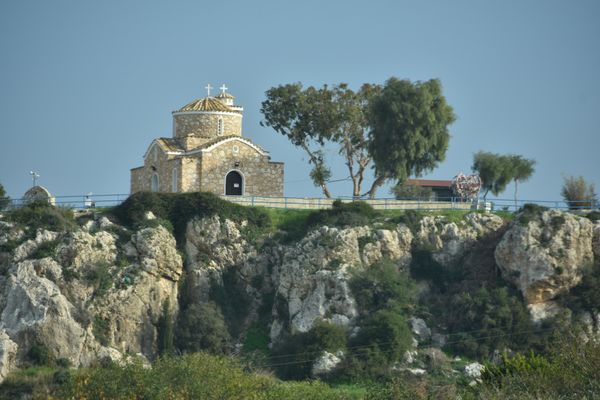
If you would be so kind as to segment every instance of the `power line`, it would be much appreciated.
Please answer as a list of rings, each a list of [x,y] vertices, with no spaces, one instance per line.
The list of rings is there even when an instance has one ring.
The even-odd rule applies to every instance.
[[[529,330],[511,333],[505,333],[496,335],[492,335],[476,338],[465,339],[446,342],[445,345],[461,343],[471,341],[479,341],[488,339],[519,335],[531,333],[540,333],[554,330],[554,328],[547,328],[549,329],[535,330]],[[311,363],[315,362],[318,358],[309,358],[311,359],[297,360],[272,364],[267,364],[259,365],[260,368],[270,368],[282,366],[301,364]],[[347,348],[343,355],[347,356],[360,354],[373,347],[374,344],[369,345],[357,346]],[[294,357],[318,353],[319,354],[323,352],[323,350],[318,351],[299,353],[276,356],[271,358],[280,357]],[[377,346],[393,344],[393,340],[389,342],[385,342],[375,343]],[[480,330],[473,331],[455,332],[453,335],[482,331]],[[390,350],[382,350],[381,353],[390,353],[396,350],[388,349]]]

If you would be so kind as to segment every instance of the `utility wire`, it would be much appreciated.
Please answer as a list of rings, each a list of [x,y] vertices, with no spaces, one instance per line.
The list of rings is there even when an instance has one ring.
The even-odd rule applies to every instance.
[[[496,335],[492,335],[476,338],[458,340],[447,342],[445,345],[461,343],[471,341],[479,341],[487,339],[521,335],[529,333],[540,333],[554,330],[554,328],[547,328],[549,329],[535,330],[529,330],[511,333],[505,333]],[[293,360],[293,361],[270,364],[257,365],[261,368],[270,368],[282,366],[311,363],[315,362],[318,358],[309,358],[311,359],[299,360]],[[355,355],[360,354],[373,347],[373,344],[370,345],[350,347],[344,352],[346,355]],[[322,353],[322,350],[317,352],[309,352],[284,355],[290,357],[295,356],[299,356],[318,353]],[[379,346],[394,343],[392,342],[374,343]],[[390,350],[382,350],[381,353],[390,353],[396,350],[388,349]],[[468,331],[466,332],[459,332],[453,334],[469,333]],[[349,351],[348,349],[355,349]]]

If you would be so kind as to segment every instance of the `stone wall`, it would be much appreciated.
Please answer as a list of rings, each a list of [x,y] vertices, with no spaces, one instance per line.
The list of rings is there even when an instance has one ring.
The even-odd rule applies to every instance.
[[[151,180],[154,173],[158,174],[159,182],[159,192],[172,192],[172,185],[173,169],[177,167],[177,191],[181,191],[182,183],[182,177],[181,160],[171,156],[167,156],[162,150],[159,145],[155,145],[144,161],[144,166],[132,169],[131,172],[131,193],[135,193],[141,191],[151,191]],[[151,168],[154,167],[156,171]]]
[[[197,112],[195,113],[189,112],[187,113],[179,113],[173,115],[174,121],[174,137],[184,137],[190,135],[201,137],[208,137],[210,138],[218,136],[218,120],[222,117],[223,123],[223,136],[232,135],[241,136],[242,120],[242,114],[238,113],[214,112]]]
[[[243,191],[245,195],[276,196],[283,196],[283,163],[270,162],[270,157],[260,153],[249,145],[240,141],[228,141],[208,152],[202,153],[200,190],[220,195],[224,194],[225,177],[229,171],[235,170],[241,173],[243,177]],[[240,163],[237,167],[235,162]]]

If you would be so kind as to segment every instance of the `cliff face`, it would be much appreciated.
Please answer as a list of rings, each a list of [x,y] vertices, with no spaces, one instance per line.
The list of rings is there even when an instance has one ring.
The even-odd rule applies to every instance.
[[[24,226],[0,219],[0,245],[17,244],[0,255],[0,380],[12,369],[26,362],[33,348],[43,346],[57,359],[66,359],[75,366],[87,366],[105,358],[121,361],[133,356],[152,359],[159,353],[160,318],[177,315],[180,280],[185,274],[187,290],[197,302],[215,301],[215,291],[235,283],[235,295],[243,298],[245,302],[236,339],[240,340],[267,307],[270,342],[275,345],[287,335],[309,331],[319,320],[353,329],[359,313],[350,285],[352,276],[384,259],[392,261],[400,269],[408,269],[416,249],[426,249],[437,263],[446,268],[472,262],[473,249],[485,238],[494,237],[495,259],[503,278],[520,289],[535,321],[557,312],[553,299],[580,283],[585,265],[599,265],[600,224],[566,213],[546,210],[533,218],[517,218],[509,224],[495,215],[470,214],[456,223],[440,216],[426,216],[410,226],[404,223],[371,225],[343,228],[323,226],[313,229],[297,242],[288,243],[277,235],[249,237],[246,222],[237,223],[217,215],[191,219],[187,224],[180,249],[184,249],[184,263],[173,234],[156,222],[132,231],[101,216],[81,224],[69,233],[39,229],[32,233]],[[597,330],[600,316],[588,315],[588,324]],[[419,326],[423,321],[413,320],[413,326]],[[153,222],[153,215],[147,215],[147,222]]]

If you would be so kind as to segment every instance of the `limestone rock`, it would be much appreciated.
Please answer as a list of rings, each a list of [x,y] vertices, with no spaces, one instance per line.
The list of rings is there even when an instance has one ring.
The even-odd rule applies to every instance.
[[[554,317],[564,310],[555,302],[551,301],[541,303],[529,304],[527,307],[530,314],[531,319],[534,323],[538,324],[550,318]]]
[[[43,276],[38,276],[35,269],[36,263],[30,260],[26,260],[16,265],[8,279],[4,289],[6,302],[1,315],[0,328],[5,330],[9,336],[18,342],[22,340],[26,343],[39,342],[47,346],[57,358],[67,358],[75,365],[79,365],[79,357],[85,342],[86,332],[73,317],[73,306],[61,292],[56,284]]]
[[[412,332],[417,336],[420,342],[425,342],[430,340],[431,336],[431,331],[423,319],[419,318],[412,317],[409,321],[411,325]]]
[[[16,358],[18,347],[16,343],[12,341],[5,331],[6,330],[0,330],[0,384],[8,374],[16,365]]]
[[[593,230],[593,237],[592,242],[594,258],[596,262],[596,263],[600,264],[600,220],[594,223]]]
[[[495,259],[501,270],[504,278],[512,282],[520,289],[528,303],[533,304],[547,301],[577,285],[581,281],[583,267],[592,263],[592,224],[588,219],[554,210],[547,210],[537,217],[525,224],[516,220],[505,234],[495,250]]]
[[[16,262],[21,261],[27,258],[35,252],[41,244],[47,242],[56,240],[59,236],[58,233],[45,230],[38,230],[34,239],[27,240],[21,244],[14,250],[13,255],[13,261]]]
[[[100,263],[112,264],[116,260],[117,250],[114,237],[109,232],[101,231],[93,234],[84,230],[77,230],[70,235],[66,243],[60,244],[57,249],[58,260],[61,265],[78,270],[82,268],[96,265]]]
[[[138,253],[139,261],[142,269],[147,272],[155,276],[164,277],[173,281],[178,281],[182,272],[182,259],[180,255],[177,251],[175,239],[171,233],[161,225],[153,228],[145,228],[135,233],[131,240]]]
[[[312,367],[312,375],[315,376],[323,375],[329,373],[339,365],[342,360],[344,355],[343,351],[339,351],[334,354],[326,351],[324,351],[315,362]]]
[[[467,364],[464,369],[465,376],[472,379],[480,379],[481,377],[482,372],[485,367],[481,364],[476,362],[468,364]]]
[[[459,261],[478,239],[498,230],[504,225],[504,221],[499,217],[493,214],[472,213],[465,216],[463,220],[459,222],[447,222],[445,217],[441,216],[427,216],[421,219],[417,235],[415,240],[418,246],[432,250],[434,260],[445,266],[450,266]]]

